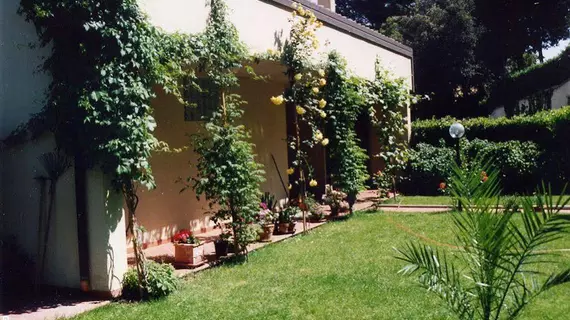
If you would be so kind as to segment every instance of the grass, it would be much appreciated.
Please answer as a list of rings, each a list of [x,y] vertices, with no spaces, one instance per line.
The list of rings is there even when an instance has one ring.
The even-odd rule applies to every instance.
[[[166,299],[145,303],[113,303],[75,318],[80,319],[311,319],[454,319],[439,299],[418,286],[414,277],[404,277],[396,273],[404,265],[394,257],[393,247],[402,247],[406,242],[426,237],[444,243],[454,243],[449,214],[417,214],[358,213],[356,217],[347,221],[328,224],[304,236],[297,237],[252,253],[248,263],[240,265],[228,265],[198,273],[185,281],[181,290]],[[565,319],[570,309],[566,300],[570,293],[570,285],[565,285],[549,292],[535,301],[523,315],[521,319]],[[551,248],[570,248],[570,236],[555,242]],[[570,253],[564,251],[557,259],[569,263]],[[547,269],[563,269],[560,265],[552,263]]]
[[[447,196],[398,196],[397,199],[391,198],[381,203],[384,204],[388,204],[411,205],[451,205],[452,201],[451,197]],[[560,196],[553,196],[553,200],[556,202]],[[506,197],[502,197],[500,200],[500,203],[503,204]]]

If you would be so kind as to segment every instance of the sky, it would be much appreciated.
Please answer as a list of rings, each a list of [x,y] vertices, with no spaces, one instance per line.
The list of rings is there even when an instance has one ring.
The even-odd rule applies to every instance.
[[[546,60],[550,59],[556,56],[570,44],[570,39],[566,39],[568,40],[561,41],[557,46],[549,48],[550,49],[544,50],[543,54]]]

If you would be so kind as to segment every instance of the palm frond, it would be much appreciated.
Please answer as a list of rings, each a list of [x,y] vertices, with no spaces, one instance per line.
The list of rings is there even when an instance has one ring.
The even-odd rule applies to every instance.
[[[396,258],[409,263],[398,272],[408,275],[419,272],[419,281],[422,286],[430,291],[435,293],[448,304],[451,310],[457,314],[460,319],[473,319],[473,311],[470,301],[471,295],[461,285],[460,278],[460,274],[453,264],[448,261],[445,254],[440,254],[439,251],[425,245],[409,243],[404,250],[394,249],[401,255]]]

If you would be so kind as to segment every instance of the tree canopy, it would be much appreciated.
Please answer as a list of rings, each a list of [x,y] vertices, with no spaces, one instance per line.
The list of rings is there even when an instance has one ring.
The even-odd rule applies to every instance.
[[[534,58],[543,61],[543,49],[553,46],[570,36],[570,0],[385,0],[340,0],[338,4],[339,12],[355,20],[369,25],[413,48],[416,73],[416,89],[418,93],[430,95],[430,99],[421,103],[414,116],[425,117],[448,115],[463,116],[480,115],[487,110],[479,106],[484,103],[495,84],[512,72],[528,67]]]

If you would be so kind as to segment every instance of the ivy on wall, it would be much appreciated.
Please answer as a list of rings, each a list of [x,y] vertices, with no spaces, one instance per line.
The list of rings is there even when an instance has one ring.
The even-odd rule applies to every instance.
[[[149,161],[152,151],[161,146],[153,134],[156,124],[150,103],[154,96],[153,85],[162,85],[166,91],[179,95],[178,79],[182,76],[193,76],[184,69],[195,61],[192,37],[181,35],[167,35],[150,25],[135,0],[113,1],[87,1],[75,0],[57,1],[21,0],[19,13],[35,26],[41,46],[50,46],[51,52],[41,67],[52,79],[46,94],[46,103],[42,111],[26,126],[18,128],[20,132],[48,129],[54,134],[57,148],[75,158],[77,163],[84,163],[88,166],[100,166],[105,174],[111,177],[115,188],[124,194],[129,214],[129,223],[137,265],[141,298],[147,295],[145,258],[138,240],[139,234],[135,213],[138,202],[136,191],[139,184],[152,188],[156,186]],[[32,128],[28,126],[40,123],[42,128]]]
[[[366,163],[368,156],[365,150],[360,147],[360,142],[355,131],[356,122],[359,116],[367,108],[367,103],[361,94],[362,81],[350,75],[347,69],[347,64],[337,51],[329,53],[326,69],[327,78],[324,93],[327,104],[327,115],[326,132],[330,140],[327,165],[328,171],[331,177],[332,185],[348,195],[348,200],[351,210],[359,192],[365,189],[365,183],[368,178]]]

